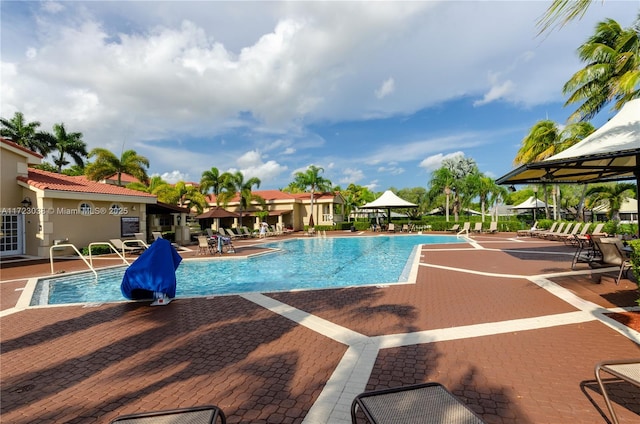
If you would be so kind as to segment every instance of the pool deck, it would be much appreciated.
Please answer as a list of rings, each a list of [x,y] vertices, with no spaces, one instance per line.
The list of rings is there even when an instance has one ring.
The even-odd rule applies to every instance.
[[[613,269],[593,271],[584,263],[570,271],[574,248],[555,242],[502,233],[473,236],[468,244],[423,246],[416,264],[416,283],[408,284],[177,299],[166,306],[150,307],[148,301],[49,307],[24,307],[19,298],[31,277],[50,275],[49,263],[3,265],[0,277],[0,335],[1,423],[105,423],[122,414],[212,404],[222,407],[229,423],[350,423],[349,408],[354,396],[362,391],[430,381],[441,382],[489,423],[607,423],[608,413],[594,378],[594,365],[602,360],[640,357],[640,334],[606,315],[611,312],[640,311],[636,281],[623,278],[617,286]],[[620,423],[638,423],[640,412],[640,391],[626,383],[610,383]],[[237,242],[239,257],[261,251],[255,240]],[[56,272],[86,269],[79,260],[55,262]],[[104,260],[100,265],[115,265],[114,260]],[[194,251],[182,255],[196,258]]]

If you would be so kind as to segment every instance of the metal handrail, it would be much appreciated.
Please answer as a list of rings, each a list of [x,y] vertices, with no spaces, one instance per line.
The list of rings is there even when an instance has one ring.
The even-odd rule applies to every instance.
[[[92,252],[91,247],[97,245],[106,245],[112,250],[122,259],[125,264],[130,265],[130,264],[126,259],[126,258],[122,256],[112,244],[108,242],[93,242],[88,245],[89,252],[89,257],[91,265],[93,266],[92,257]]]
[[[98,276],[97,273],[93,267],[85,258],[77,248],[71,242],[66,244],[60,244],[54,245],[50,247],[50,256],[51,274],[54,274],[53,255],[53,250],[65,247],[70,247],[74,250],[90,269],[94,274],[97,280]]]

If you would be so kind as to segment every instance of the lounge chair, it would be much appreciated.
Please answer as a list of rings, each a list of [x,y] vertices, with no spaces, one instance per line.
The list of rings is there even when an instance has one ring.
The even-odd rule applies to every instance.
[[[242,227],[240,227],[240,231],[248,238],[252,238],[256,235],[245,226]]]
[[[602,231],[603,227],[604,227],[605,223],[598,223],[594,229],[591,234],[593,235],[600,236],[607,236],[608,234]]]
[[[355,397],[351,407],[351,419],[353,424],[357,423],[358,410],[361,412],[371,424],[419,423],[417,422],[484,424],[483,420],[477,415],[463,402],[456,397],[440,383],[423,383],[414,385],[366,392],[362,393]]]
[[[614,424],[618,424],[618,420],[605,385],[600,374],[604,372],[614,377],[614,382],[625,381],[640,388],[640,357],[635,359],[613,360],[605,361],[598,363],[595,367],[595,375],[597,381]]]
[[[134,238],[137,240],[143,241],[146,245],[147,241],[147,240],[144,234],[145,233],[134,233]]]
[[[582,227],[582,230],[579,232],[574,231],[573,234],[568,236],[563,240],[566,245],[570,244],[576,246],[578,245],[580,239],[585,239],[590,226],[589,223],[584,223]]]
[[[619,239],[615,237],[605,237],[593,236],[592,239],[596,247],[602,254],[601,258],[595,266],[615,266],[619,267],[619,272],[615,282],[617,286],[622,276],[627,270],[631,268],[631,261],[624,251],[624,247]]]
[[[527,229],[517,230],[517,237],[522,236],[533,236],[534,231],[541,231],[537,228],[538,222],[539,221],[535,221],[533,225],[530,229]]]
[[[224,235],[229,237],[232,239],[238,238],[240,236],[230,229],[222,229],[221,227],[221,232],[227,233],[222,235]]]
[[[480,233],[482,232],[482,222],[478,222],[474,224],[473,232]]]
[[[152,232],[152,236],[154,237],[154,241],[159,239],[163,239],[165,237],[163,237],[161,232]],[[171,242],[171,245],[177,250],[181,249],[180,248],[180,247],[177,243]]]
[[[547,238],[553,240],[559,240],[566,236],[568,236],[570,231],[573,224],[574,223],[567,223],[563,230],[564,231],[559,231],[548,235]]]
[[[530,235],[536,237],[544,237],[544,235],[549,233],[553,233],[558,225],[558,222],[554,222],[550,228],[548,229],[539,229],[531,230]]]
[[[395,224],[393,223],[389,223],[388,226],[387,231],[390,232],[394,232],[394,233],[396,232],[395,228]]]
[[[212,244],[210,243],[210,239],[206,236],[199,236],[197,237],[198,243],[198,248],[197,255],[206,254],[210,254],[214,253],[214,249],[212,249]]]
[[[108,240],[114,248],[121,252],[124,257],[128,253],[132,253],[138,254],[142,252],[146,249],[147,245],[140,240],[129,240],[113,239]]]
[[[202,406],[200,407],[185,408],[153,412],[124,415],[113,420],[110,424],[144,424],[167,423],[193,423],[214,424],[219,421],[222,424],[226,424],[226,419],[225,415],[221,409],[215,406]]]
[[[538,234],[538,237],[545,238],[549,238],[554,236],[558,234],[561,234],[564,229],[566,223],[562,222],[557,226],[557,230],[545,232]]]
[[[469,234],[471,226],[470,222],[464,222],[462,229],[459,231],[457,232],[460,233],[464,233],[462,232]]]
[[[458,224],[454,224],[451,228],[446,231],[457,233],[460,227],[460,225]]]
[[[489,228],[484,232],[490,233],[494,233],[498,232],[498,222],[496,221],[492,221],[491,220]]]

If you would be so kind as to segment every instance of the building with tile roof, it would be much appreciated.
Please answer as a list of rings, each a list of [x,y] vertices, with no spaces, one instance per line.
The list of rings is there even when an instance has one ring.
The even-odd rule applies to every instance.
[[[297,231],[302,230],[308,225],[311,213],[311,193],[289,193],[278,190],[256,190],[251,193],[264,199],[264,207],[257,201],[253,201],[249,210],[243,210],[243,218],[242,225],[255,230],[259,229],[261,219],[255,214],[263,210],[268,212],[266,222],[270,225],[279,226]],[[331,193],[314,193],[313,215],[314,225],[331,226],[344,220],[344,200],[339,192]],[[237,195],[224,205],[225,209],[238,214],[240,213],[239,195]],[[210,207],[217,206],[216,196],[211,194],[207,196],[207,201]],[[239,218],[235,218],[233,226],[239,226]]]
[[[186,215],[190,212],[185,209],[175,210],[159,204],[155,195],[118,186],[89,180],[83,176],[67,176],[30,167],[41,163],[42,156],[4,138],[0,138],[1,177],[0,204],[2,211],[2,221],[0,239],[0,256],[25,255],[49,257],[51,246],[65,242],[73,243],[79,250],[93,242],[103,242],[116,238],[132,238],[135,232],[149,233],[160,227],[179,232],[185,241],[189,240],[188,228],[180,223],[186,223]],[[162,215],[168,216],[168,222],[159,222]]]

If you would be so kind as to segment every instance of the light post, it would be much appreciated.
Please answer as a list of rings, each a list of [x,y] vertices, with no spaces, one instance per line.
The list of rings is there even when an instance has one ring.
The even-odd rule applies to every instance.
[[[536,217],[537,203],[537,199],[538,187],[534,185],[533,189],[534,195],[534,204],[533,215],[534,223],[535,225]]]
[[[446,215],[446,222],[449,222],[449,197],[451,193],[451,191],[449,187],[447,187],[449,186],[445,187],[444,192],[446,196],[446,207],[445,211]]]

